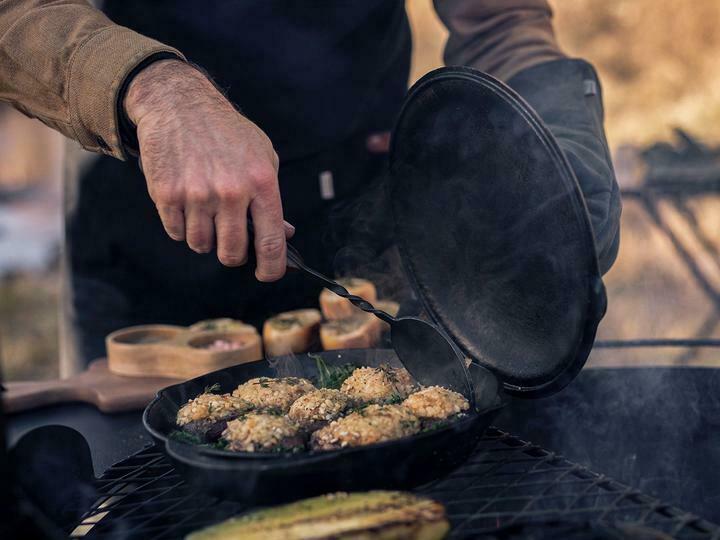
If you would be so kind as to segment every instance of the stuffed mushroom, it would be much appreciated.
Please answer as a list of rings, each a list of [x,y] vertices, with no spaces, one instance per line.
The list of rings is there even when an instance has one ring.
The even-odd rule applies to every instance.
[[[301,426],[304,430],[313,431],[319,429],[331,421],[336,419],[342,415],[351,405],[351,399],[345,394],[337,390],[331,389],[320,389],[308,393],[302,396],[293,403],[288,414],[289,418]]]
[[[287,413],[294,402],[302,396],[316,389],[307,379],[295,377],[276,378],[260,377],[248,381],[240,385],[233,391],[232,395],[249,403],[255,408],[261,410],[269,410],[282,413]]]
[[[177,425],[187,432],[204,439],[216,439],[225,427],[225,422],[246,413],[253,408],[251,404],[239,398],[226,394],[217,394],[206,392],[189,401],[179,409],[176,418]]]
[[[469,406],[468,400],[460,394],[451,390],[438,386],[431,386],[412,394],[401,404],[417,417],[423,420],[443,420],[468,410]]]
[[[222,437],[227,443],[226,450],[241,452],[267,452],[290,451],[304,448],[304,441],[298,425],[285,416],[263,413],[250,413],[244,416],[228,422],[226,429],[222,432]]]
[[[352,413],[333,422],[312,434],[311,441],[312,448],[316,450],[330,450],[367,445],[397,439],[415,434],[421,429],[420,420],[405,408],[399,405],[369,405],[363,409]]]
[[[341,390],[358,404],[386,403],[404,399],[417,387],[406,369],[383,366],[378,368],[364,367],[355,369],[351,375],[342,383]]]

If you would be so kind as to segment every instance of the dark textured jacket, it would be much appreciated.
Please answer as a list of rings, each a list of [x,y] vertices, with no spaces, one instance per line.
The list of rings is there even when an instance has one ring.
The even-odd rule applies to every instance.
[[[378,127],[404,94],[409,62],[410,39],[402,0],[322,0],[306,2],[266,0],[189,2],[184,0],[105,0],[106,15],[83,0],[5,0],[0,3],[0,99],[79,142],[85,149],[125,158],[119,133],[117,109],[118,92],[129,73],[145,59],[161,50],[188,56],[211,72],[249,118],[269,133],[282,159],[316,151],[340,141],[365,121],[368,128]],[[475,67],[505,80],[526,67],[561,57],[552,29],[551,12],[546,0],[435,0],[436,11],[450,32],[445,52],[445,63]]]

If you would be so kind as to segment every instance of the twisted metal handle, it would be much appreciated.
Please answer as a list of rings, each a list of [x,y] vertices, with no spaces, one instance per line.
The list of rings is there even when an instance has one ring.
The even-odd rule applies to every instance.
[[[333,281],[329,280],[334,285],[326,287],[334,293],[349,300],[352,304],[365,312],[372,314],[389,324],[393,324],[397,319],[386,312],[377,308],[372,304],[361,297],[349,293],[344,287]]]
[[[363,311],[374,315],[390,325],[397,320],[397,319],[384,311],[374,307],[371,303],[359,296],[351,294],[347,289],[335,281],[315,270],[307,266],[302,259],[298,251],[288,243],[287,246],[287,262],[288,267],[300,270],[322,282],[324,286],[337,295],[347,299],[355,306]]]
[[[350,294],[348,290],[338,283],[306,265],[296,248],[288,242],[286,243],[287,259],[287,267],[302,271],[320,281],[330,290],[334,293],[349,300],[355,306],[363,311],[374,315],[390,325],[398,319],[383,311],[376,308],[369,302],[359,296]],[[254,227],[251,219],[248,217],[248,232],[254,235]]]

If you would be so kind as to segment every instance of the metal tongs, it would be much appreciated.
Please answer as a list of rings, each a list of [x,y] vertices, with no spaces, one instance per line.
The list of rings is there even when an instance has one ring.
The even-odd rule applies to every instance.
[[[415,379],[423,385],[439,385],[461,393],[474,405],[475,397],[463,356],[459,352],[450,340],[437,326],[415,317],[395,317],[375,307],[368,301],[356,295],[350,294],[348,290],[340,284],[306,265],[298,251],[287,242],[287,267],[299,270],[319,281],[332,292],[348,300],[356,307],[379,318],[391,326],[391,343],[401,362]]]

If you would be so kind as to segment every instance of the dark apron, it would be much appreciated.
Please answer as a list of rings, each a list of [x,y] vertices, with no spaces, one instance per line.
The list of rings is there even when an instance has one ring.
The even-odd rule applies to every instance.
[[[211,72],[221,86],[229,89],[229,98],[269,134],[281,158],[280,179],[285,218],[298,228],[293,243],[311,265],[329,274],[355,272],[359,260],[372,258],[386,238],[387,225],[371,228],[357,221],[357,197],[373,201],[372,185],[384,168],[385,156],[367,153],[364,139],[371,132],[390,128],[405,91],[409,69],[410,41],[403,1],[333,2],[218,1],[210,2],[171,1],[109,0],[104,7],[113,20],[175,46]],[[268,315],[289,309],[317,305],[318,286],[295,273],[274,284],[261,284],[254,279],[252,263],[242,268],[224,268],[213,253],[201,255],[166,236],[137,164],[100,157],[81,176],[73,212],[67,217],[67,245],[77,346],[84,362],[105,354],[104,336],[119,327],[148,323],[188,324],[204,318],[234,317],[259,326]],[[387,212],[369,201],[362,206],[380,223]]]

